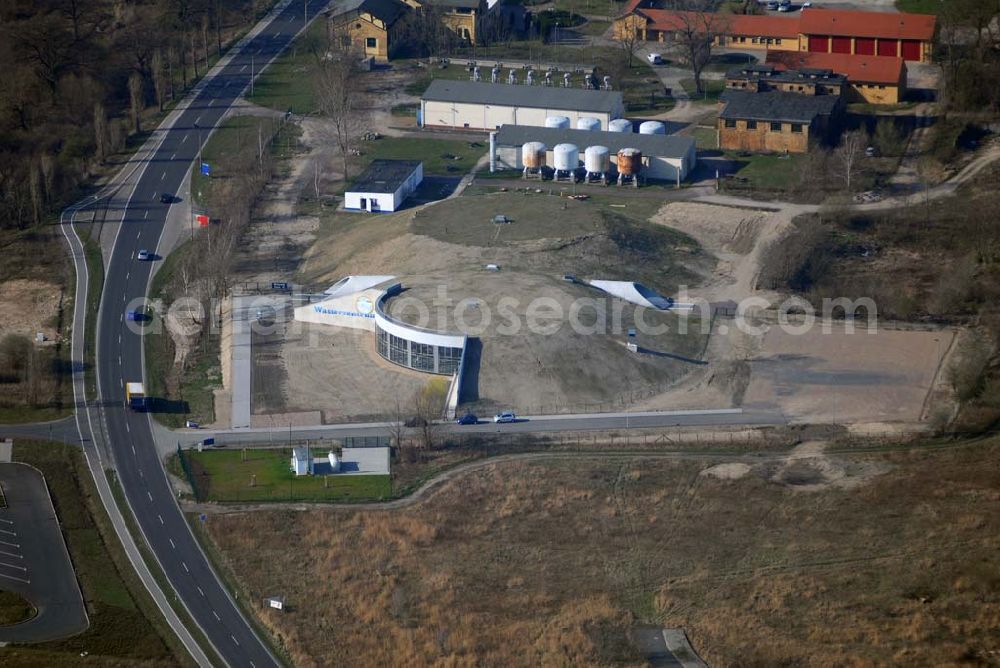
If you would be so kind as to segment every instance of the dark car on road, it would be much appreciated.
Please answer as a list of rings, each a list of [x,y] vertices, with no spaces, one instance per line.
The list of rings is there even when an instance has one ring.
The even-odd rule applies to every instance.
[[[169,193],[163,192],[160,197],[160,202],[165,204],[169,204],[173,202],[173,196]]]
[[[478,424],[478,418],[475,414],[467,413],[461,417],[456,420],[456,423],[460,425],[473,425]]]

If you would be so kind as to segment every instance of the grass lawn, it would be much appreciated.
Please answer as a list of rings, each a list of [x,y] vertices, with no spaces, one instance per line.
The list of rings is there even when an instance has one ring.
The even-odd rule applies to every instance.
[[[96,665],[191,664],[187,654],[170,649],[177,642],[128,562],[99,500],[87,467],[78,448],[61,444],[20,440],[15,443],[13,460],[31,464],[43,472],[86,603],[91,625],[85,632],[69,639],[26,646],[0,648],[0,665],[67,665],[81,661],[81,653],[89,654],[87,661]]]
[[[575,28],[576,31],[582,34],[590,36],[601,36],[606,32],[611,25],[610,21],[595,19],[589,19],[586,23],[581,26]]]
[[[294,476],[289,469],[291,449],[268,450],[247,449],[245,454],[239,450],[216,450],[201,452],[191,451],[184,454],[190,465],[199,500],[218,501],[293,501],[304,500],[327,501],[354,501],[380,499],[390,497],[392,492],[390,475],[370,475]],[[313,456],[322,456],[327,452],[316,450]],[[254,476],[255,484],[250,486]]]
[[[895,6],[900,12],[938,15],[942,10],[943,0],[895,0]]]
[[[315,61],[313,46],[320,43],[324,36],[326,21],[316,20],[309,29],[295,40],[287,51],[272,63],[255,82],[253,95],[248,95],[249,100],[255,104],[282,111],[290,110],[295,114],[309,114],[317,110],[310,68]]]
[[[692,135],[695,140],[697,149],[716,149],[718,146],[718,132],[715,128],[701,127],[696,127],[693,131]]]
[[[693,78],[681,79],[681,84],[693,102],[697,103],[714,104],[718,102],[719,96],[725,88],[725,81],[720,79],[702,79],[703,93],[699,95],[696,91],[695,83]]]
[[[451,175],[458,176],[467,173],[488,150],[488,141],[470,136],[469,141],[436,139],[435,138],[387,137],[363,143],[361,148],[363,155],[356,159],[353,172],[357,174],[375,159],[423,160],[425,175]]]
[[[19,623],[30,619],[34,617],[37,612],[31,603],[18,594],[12,592],[0,591],[0,627]]]
[[[805,154],[774,155],[766,154],[755,154],[743,157],[732,154],[728,156],[745,164],[736,172],[737,176],[749,179],[749,183],[751,187],[769,190],[782,190],[797,182],[802,163],[807,159]]]

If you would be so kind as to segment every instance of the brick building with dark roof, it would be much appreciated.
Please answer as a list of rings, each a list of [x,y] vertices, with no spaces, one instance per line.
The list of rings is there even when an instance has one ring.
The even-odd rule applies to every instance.
[[[756,92],[730,88],[724,91],[720,99],[721,110],[718,120],[719,147],[723,149],[762,152],[805,153],[814,143],[832,143],[839,127],[839,117],[843,110],[843,98],[839,95],[826,94],[812,95],[771,89]]]
[[[799,52],[768,52],[766,63],[777,68],[800,70],[804,68],[824,68],[845,76],[847,80],[847,96],[849,101],[867,102],[873,104],[897,104],[905,98],[907,86],[907,69],[904,59],[878,56]]]

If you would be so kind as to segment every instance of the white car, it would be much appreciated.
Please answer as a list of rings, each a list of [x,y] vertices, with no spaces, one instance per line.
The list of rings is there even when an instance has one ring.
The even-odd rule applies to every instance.
[[[493,419],[494,423],[511,423],[516,422],[517,419],[515,413],[511,412],[502,412],[495,415]]]
[[[147,261],[151,259],[151,254],[148,250],[142,249],[137,252],[136,259],[140,261]]]
[[[659,53],[648,53],[647,58],[648,62],[655,65],[662,64],[663,60],[662,59],[662,55]]]

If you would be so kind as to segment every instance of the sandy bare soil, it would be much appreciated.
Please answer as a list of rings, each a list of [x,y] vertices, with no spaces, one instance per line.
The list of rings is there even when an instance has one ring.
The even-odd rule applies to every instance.
[[[1000,481],[995,474],[999,446],[994,442],[949,449],[873,454],[828,454],[821,443],[805,443],[787,456],[758,463],[743,461],[585,460],[500,463],[447,482],[419,506],[399,511],[309,510],[210,515],[206,527],[250,598],[281,591],[289,604],[286,612],[263,611],[264,623],[282,637],[296,665],[641,665],[641,659],[624,639],[629,629],[648,624],[684,628],[696,651],[711,665],[948,665],[989,663],[1000,619]]]
[[[924,400],[934,383],[942,357],[949,348],[953,334],[948,331],[897,331],[882,329],[871,335],[861,331],[849,335],[838,324],[829,335],[817,331],[806,336],[795,336],[773,326],[764,337],[761,350],[751,363],[752,374],[743,405],[777,407],[791,420],[806,422],[832,421],[839,423],[877,421],[918,421],[921,417]]]
[[[16,279],[0,283],[0,339],[9,334],[16,334],[24,336],[34,341],[37,333],[44,333],[48,341],[53,341],[58,335],[56,327],[59,310],[63,296],[61,288],[57,285],[37,280]]]

